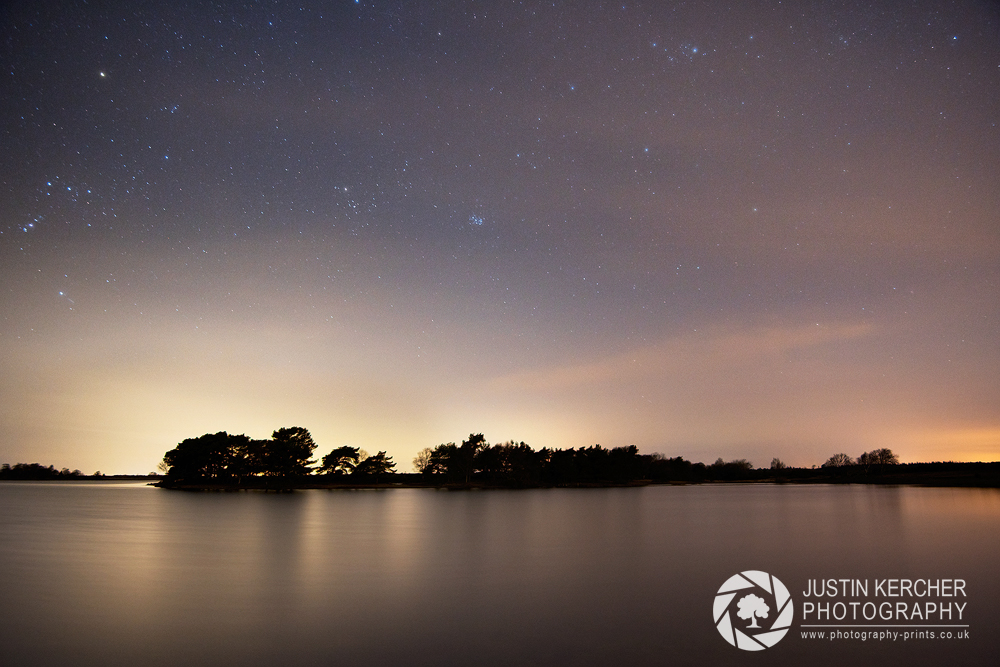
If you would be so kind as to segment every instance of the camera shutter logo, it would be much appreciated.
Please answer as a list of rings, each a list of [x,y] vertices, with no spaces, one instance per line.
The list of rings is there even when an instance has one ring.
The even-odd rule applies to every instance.
[[[771,647],[783,638],[790,628],[793,616],[793,603],[786,587],[776,578],[763,571],[749,570],[731,577],[720,587],[714,601],[713,616],[718,630],[726,641],[740,649],[755,651]]]

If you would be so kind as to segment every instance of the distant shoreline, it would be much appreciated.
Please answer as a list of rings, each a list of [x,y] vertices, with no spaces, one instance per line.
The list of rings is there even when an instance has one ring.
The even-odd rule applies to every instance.
[[[624,488],[660,485],[745,484],[842,484],[895,485],[966,488],[1000,488],[1000,462],[939,462],[935,463],[906,463],[879,467],[846,466],[835,468],[817,468],[751,469],[725,477],[716,476],[640,479],[624,482],[599,481],[552,484],[507,484],[476,480],[465,482],[446,481],[438,476],[423,476],[418,473],[397,473],[385,475],[376,480],[344,475],[313,475],[294,478],[266,477],[245,478],[238,483],[211,481],[194,481],[172,482],[162,475],[110,475],[49,478],[39,477],[5,478],[0,481],[82,482],[145,481],[151,486],[171,490],[200,491],[285,491],[314,489],[337,490],[371,490],[401,488],[420,488],[457,491],[468,490],[503,490],[557,488]]]
[[[842,468],[786,468],[779,471],[764,469],[746,471],[745,475],[728,479],[643,479],[620,483],[598,481],[561,484],[508,485],[477,481],[467,483],[430,479],[415,473],[400,473],[386,476],[384,481],[369,481],[329,476],[292,479],[264,478],[247,479],[238,484],[214,482],[198,483],[194,482],[174,483],[161,479],[151,485],[170,490],[206,491],[239,491],[244,490],[283,491],[313,489],[364,490],[402,488],[422,488],[442,490],[506,490],[552,488],[625,488],[661,485],[744,484],[851,484],[973,488],[1000,488],[1000,462],[975,462],[971,463],[917,463],[886,466],[884,470],[864,470],[857,466],[846,466]]]

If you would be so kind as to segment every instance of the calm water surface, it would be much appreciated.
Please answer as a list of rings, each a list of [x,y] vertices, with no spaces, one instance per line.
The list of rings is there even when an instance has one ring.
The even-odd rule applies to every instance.
[[[995,490],[816,486],[716,485],[606,489],[455,492],[409,489],[382,491],[305,491],[287,494],[170,492],[130,483],[0,483],[0,665],[726,665],[1000,664],[1000,580],[997,563],[1000,528],[1000,494]],[[966,579],[968,639],[903,641],[809,640],[800,637],[801,605],[808,578],[908,578]],[[759,653],[740,652],[723,641],[713,624],[712,603],[719,586],[735,572],[762,569],[786,582],[797,608],[792,630],[777,646]]]

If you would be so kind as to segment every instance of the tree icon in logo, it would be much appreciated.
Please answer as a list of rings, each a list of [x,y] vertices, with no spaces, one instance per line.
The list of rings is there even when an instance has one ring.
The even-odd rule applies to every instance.
[[[757,617],[767,619],[769,608],[764,599],[752,593],[742,598],[738,604],[739,612],[737,613],[738,617],[745,620],[750,619],[751,623],[747,628],[759,628],[760,626],[756,624]]]
[[[728,643],[741,649],[756,651],[773,646],[787,634],[793,618],[793,604],[787,589],[781,581],[765,572],[754,570],[748,570],[729,578],[719,589],[714,601],[713,614],[717,628]],[[769,628],[758,625],[758,619],[768,619],[772,608],[777,616]],[[732,618],[734,614],[741,622]]]

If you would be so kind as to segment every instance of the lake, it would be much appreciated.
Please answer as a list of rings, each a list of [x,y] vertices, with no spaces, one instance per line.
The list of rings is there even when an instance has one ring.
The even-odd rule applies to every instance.
[[[1000,664],[1000,567],[1000,491],[989,489],[747,484],[501,491],[450,491],[415,489],[216,493],[171,492],[135,483],[0,483],[0,665],[797,665],[802,664],[973,665]],[[722,584],[747,570],[768,572],[787,586],[795,612],[788,635],[762,652],[747,652],[730,645],[717,630],[712,606]],[[824,600],[862,611],[865,603],[920,605],[920,615],[850,622],[817,612],[803,620],[804,603],[825,601],[804,595],[811,581],[868,581],[867,597],[845,595]],[[963,596],[888,597],[889,581],[963,581]],[[805,638],[805,632],[914,632],[907,638]],[[942,620],[939,604],[965,604],[961,615]],[[759,623],[775,623],[775,610]]]

